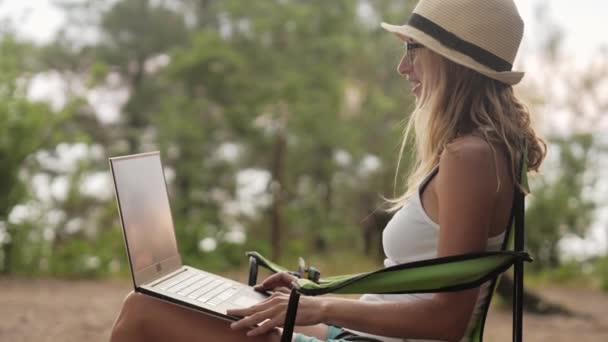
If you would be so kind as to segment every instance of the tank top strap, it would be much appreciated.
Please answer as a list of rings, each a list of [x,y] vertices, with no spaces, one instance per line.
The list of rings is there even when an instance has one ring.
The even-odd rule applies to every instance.
[[[439,170],[439,165],[436,165],[426,177],[422,181],[418,191],[419,191],[419,194],[422,194],[430,182],[437,174]]]

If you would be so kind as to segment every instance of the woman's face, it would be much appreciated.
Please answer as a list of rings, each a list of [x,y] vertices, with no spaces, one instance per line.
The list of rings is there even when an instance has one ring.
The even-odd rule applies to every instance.
[[[404,39],[404,46],[405,50],[397,69],[398,73],[405,76],[410,83],[412,92],[417,99],[419,99],[421,92],[422,68],[420,60],[417,56],[423,46],[410,39]]]

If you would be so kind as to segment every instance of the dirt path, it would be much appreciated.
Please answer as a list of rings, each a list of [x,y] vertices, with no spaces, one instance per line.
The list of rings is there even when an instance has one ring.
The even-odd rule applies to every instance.
[[[94,281],[72,281],[41,279],[33,280],[0,278],[0,341],[37,341],[88,342],[107,341],[110,328],[123,299],[130,289],[130,284],[126,282]],[[585,291],[562,288],[553,288],[542,290],[545,296],[589,317],[570,318],[557,316],[545,317],[530,315],[525,315],[524,338],[526,342],[540,341],[597,342],[608,341],[608,295],[590,291]],[[491,342],[511,341],[511,313],[494,309],[490,314],[486,328],[486,341]]]

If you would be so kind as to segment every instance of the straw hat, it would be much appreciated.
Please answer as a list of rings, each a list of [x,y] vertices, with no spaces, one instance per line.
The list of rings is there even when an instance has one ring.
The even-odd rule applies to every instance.
[[[509,0],[420,0],[413,12],[407,24],[401,26],[382,23],[383,28],[402,37],[410,38],[439,54],[456,63],[474,70],[484,75],[510,85],[518,83],[523,78],[524,72],[512,71],[512,66],[523,35],[524,24],[513,1]]]

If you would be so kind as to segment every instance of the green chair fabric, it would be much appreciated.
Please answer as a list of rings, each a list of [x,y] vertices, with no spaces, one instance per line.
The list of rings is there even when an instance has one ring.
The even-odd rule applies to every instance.
[[[478,253],[438,258],[402,264],[380,269],[375,271],[356,274],[342,275],[322,278],[317,282],[303,278],[298,279],[295,285],[300,293],[304,295],[315,296],[329,293],[346,294],[358,294],[365,293],[388,294],[419,293],[454,291],[477,287],[488,281],[493,279],[513,265],[516,260],[520,259],[531,261],[530,256],[525,252],[501,251],[495,252]],[[257,263],[273,272],[284,272],[286,269],[269,261],[257,252],[248,252],[247,255],[256,259]]]

